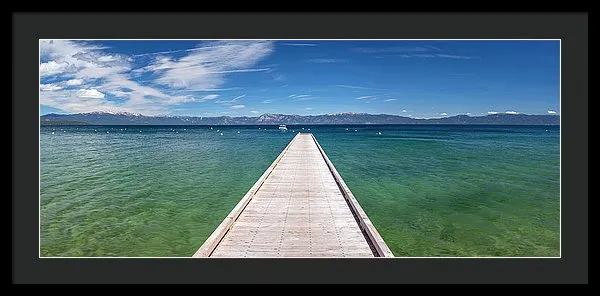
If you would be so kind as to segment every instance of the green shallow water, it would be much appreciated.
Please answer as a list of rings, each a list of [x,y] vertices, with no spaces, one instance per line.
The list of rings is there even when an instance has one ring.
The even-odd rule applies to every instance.
[[[559,256],[560,236],[560,144],[559,127],[533,126],[398,126],[302,126],[311,130],[387,243],[396,256]],[[40,137],[41,156],[40,183],[40,244],[42,256],[191,256],[260,176],[293,137],[295,133],[278,131],[276,126],[267,127],[249,126],[242,127],[170,126],[42,126]],[[297,132],[301,127],[287,126]]]

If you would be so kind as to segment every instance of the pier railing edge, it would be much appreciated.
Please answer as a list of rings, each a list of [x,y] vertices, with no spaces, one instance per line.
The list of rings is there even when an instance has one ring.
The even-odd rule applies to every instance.
[[[333,164],[329,159],[324,151],[312,133],[311,134],[312,138],[319,149],[321,154],[326,162],[336,181],[341,188],[344,196],[349,202],[353,210],[359,218],[359,226],[366,232],[380,257],[395,257],[369,218],[356,199]]]
[[[255,183],[232,210],[195,253],[192,257],[209,257],[218,244],[233,225],[233,224],[243,211],[254,195],[262,185],[267,178],[295,140],[299,137],[300,132],[299,131],[274,161],[266,170],[263,174]]]

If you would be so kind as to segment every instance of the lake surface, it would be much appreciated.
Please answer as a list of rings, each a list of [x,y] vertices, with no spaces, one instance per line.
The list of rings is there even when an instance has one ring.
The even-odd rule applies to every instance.
[[[191,256],[279,154],[298,131],[313,133],[392,251],[397,256],[560,256],[560,130],[559,126],[357,125],[315,126],[288,126],[289,132],[280,132],[276,126],[183,126],[42,126],[40,133],[41,164],[40,173],[40,244],[42,256]]]

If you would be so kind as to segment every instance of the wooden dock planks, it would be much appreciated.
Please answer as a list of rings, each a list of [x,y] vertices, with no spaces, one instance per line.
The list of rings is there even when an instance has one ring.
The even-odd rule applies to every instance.
[[[219,226],[194,255],[194,257],[393,257],[392,253],[364,213],[312,134],[298,133],[294,138]]]

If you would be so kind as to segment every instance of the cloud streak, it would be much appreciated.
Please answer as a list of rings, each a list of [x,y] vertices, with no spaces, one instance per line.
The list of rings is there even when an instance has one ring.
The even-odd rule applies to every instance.
[[[54,91],[62,89],[63,87],[60,86],[55,84],[40,84],[40,90],[43,91]]]
[[[325,58],[318,58],[314,59],[309,59],[305,61],[311,63],[323,64],[338,63],[343,63],[347,61],[343,59]]]
[[[295,97],[294,100],[299,101],[314,100],[318,99],[317,97],[309,96],[297,96],[299,97]]]
[[[362,100],[367,99],[374,98],[374,96],[361,96],[354,99],[358,100]]]
[[[557,114],[557,112],[552,110],[548,110],[547,113],[550,114]]]
[[[433,53],[435,54],[405,54],[397,55],[397,57],[406,58],[436,58],[457,59],[466,59],[464,60],[470,59],[474,59],[474,57],[468,56],[457,55],[443,54]]]
[[[220,91],[232,90],[237,88],[222,88],[228,75],[244,75],[248,73],[269,71],[268,67],[255,67],[258,63],[273,52],[273,41],[217,41],[205,42],[196,48],[174,51],[166,51],[128,56],[121,54],[110,53],[108,48],[95,45],[91,42],[63,40],[40,40],[40,63],[39,67],[40,81],[40,103],[44,105],[68,112],[82,112],[101,111],[143,113],[148,115],[169,114],[171,106],[191,102],[202,102],[216,99],[219,95],[213,94],[197,97],[180,93]],[[141,57],[146,64],[139,69],[132,66],[140,64],[135,60]],[[186,52],[183,56],[173,57],[168,55],[177,52]],[[135,79],[143,75],[151,78],[145,82]]]
[[[185,89],[173,91],[176,92],[207,92],[224,91],[239,90],[243,88],[237,87],[232,87],[230,88],[215,88],[197,89]]]
[[[213,100],[219,97],[219,95],[217,94],[210,94],[205,96],[200,99],[202,101],[206,101]]]
[[[71,79],[67,81],[66,82],[65,84],[69,86],[77,86],[83,84],[83,80],[79,79]]]
[[[105,96],[105,94],[95,89],[80,89],[78,92],[78,97],[83,98],[98,98],[98,99],[106,97]]]
[[[350,51],[365,53],[391,53],[414,52],[421,52],[436,51],[440,51],[440,49],[434,46],[416,46],[410,47],[400,46],[396,47],[376,48],[354,48]]]
[[[235,102],[245,97],[247,95],[245,94],[238,96],[230,100],[220,101],[215,102],[215,103],[220,104],[231,105]]]
[[[337,84],[339,85],[334,85],[337,87],[353,89],[373,89],[371,88],[359,86],[347,85]]]
[[[267,56],[273,52],[273,42],[265,41],[214,41],[205,44],[204,50],[193,51],[187,56],[177,59],[161,56],[157,57],[153,63],[141,69],[139,71],[152,73],[159,76],[154,82],[171,88],[178,89],[188,88],[205,89],[219,88],[225,81],[225,74],[237,73],[260,72],[267,71],[271,68],[248,68],[256,64]]]
[[[318,46],[317,44],[313,43],[282,43],[282,45],[289,46],[296,46],[309,47],[313,47]]]
[[[384,102],[390,102],[398,100],[396,99],[388,99],[384,100]]]
[[[403,46],[397,47],[373,48],[354,48],[350,50],[354,52],[374,54],[379,54],[384,56],[376,56],[379,57],[394,56],[402,58],[434,58],[457,59],[467,60],[476,58],[477,57],[444,53],[441,48],[435,46],[429,45],[419,46],[407,47]]]

